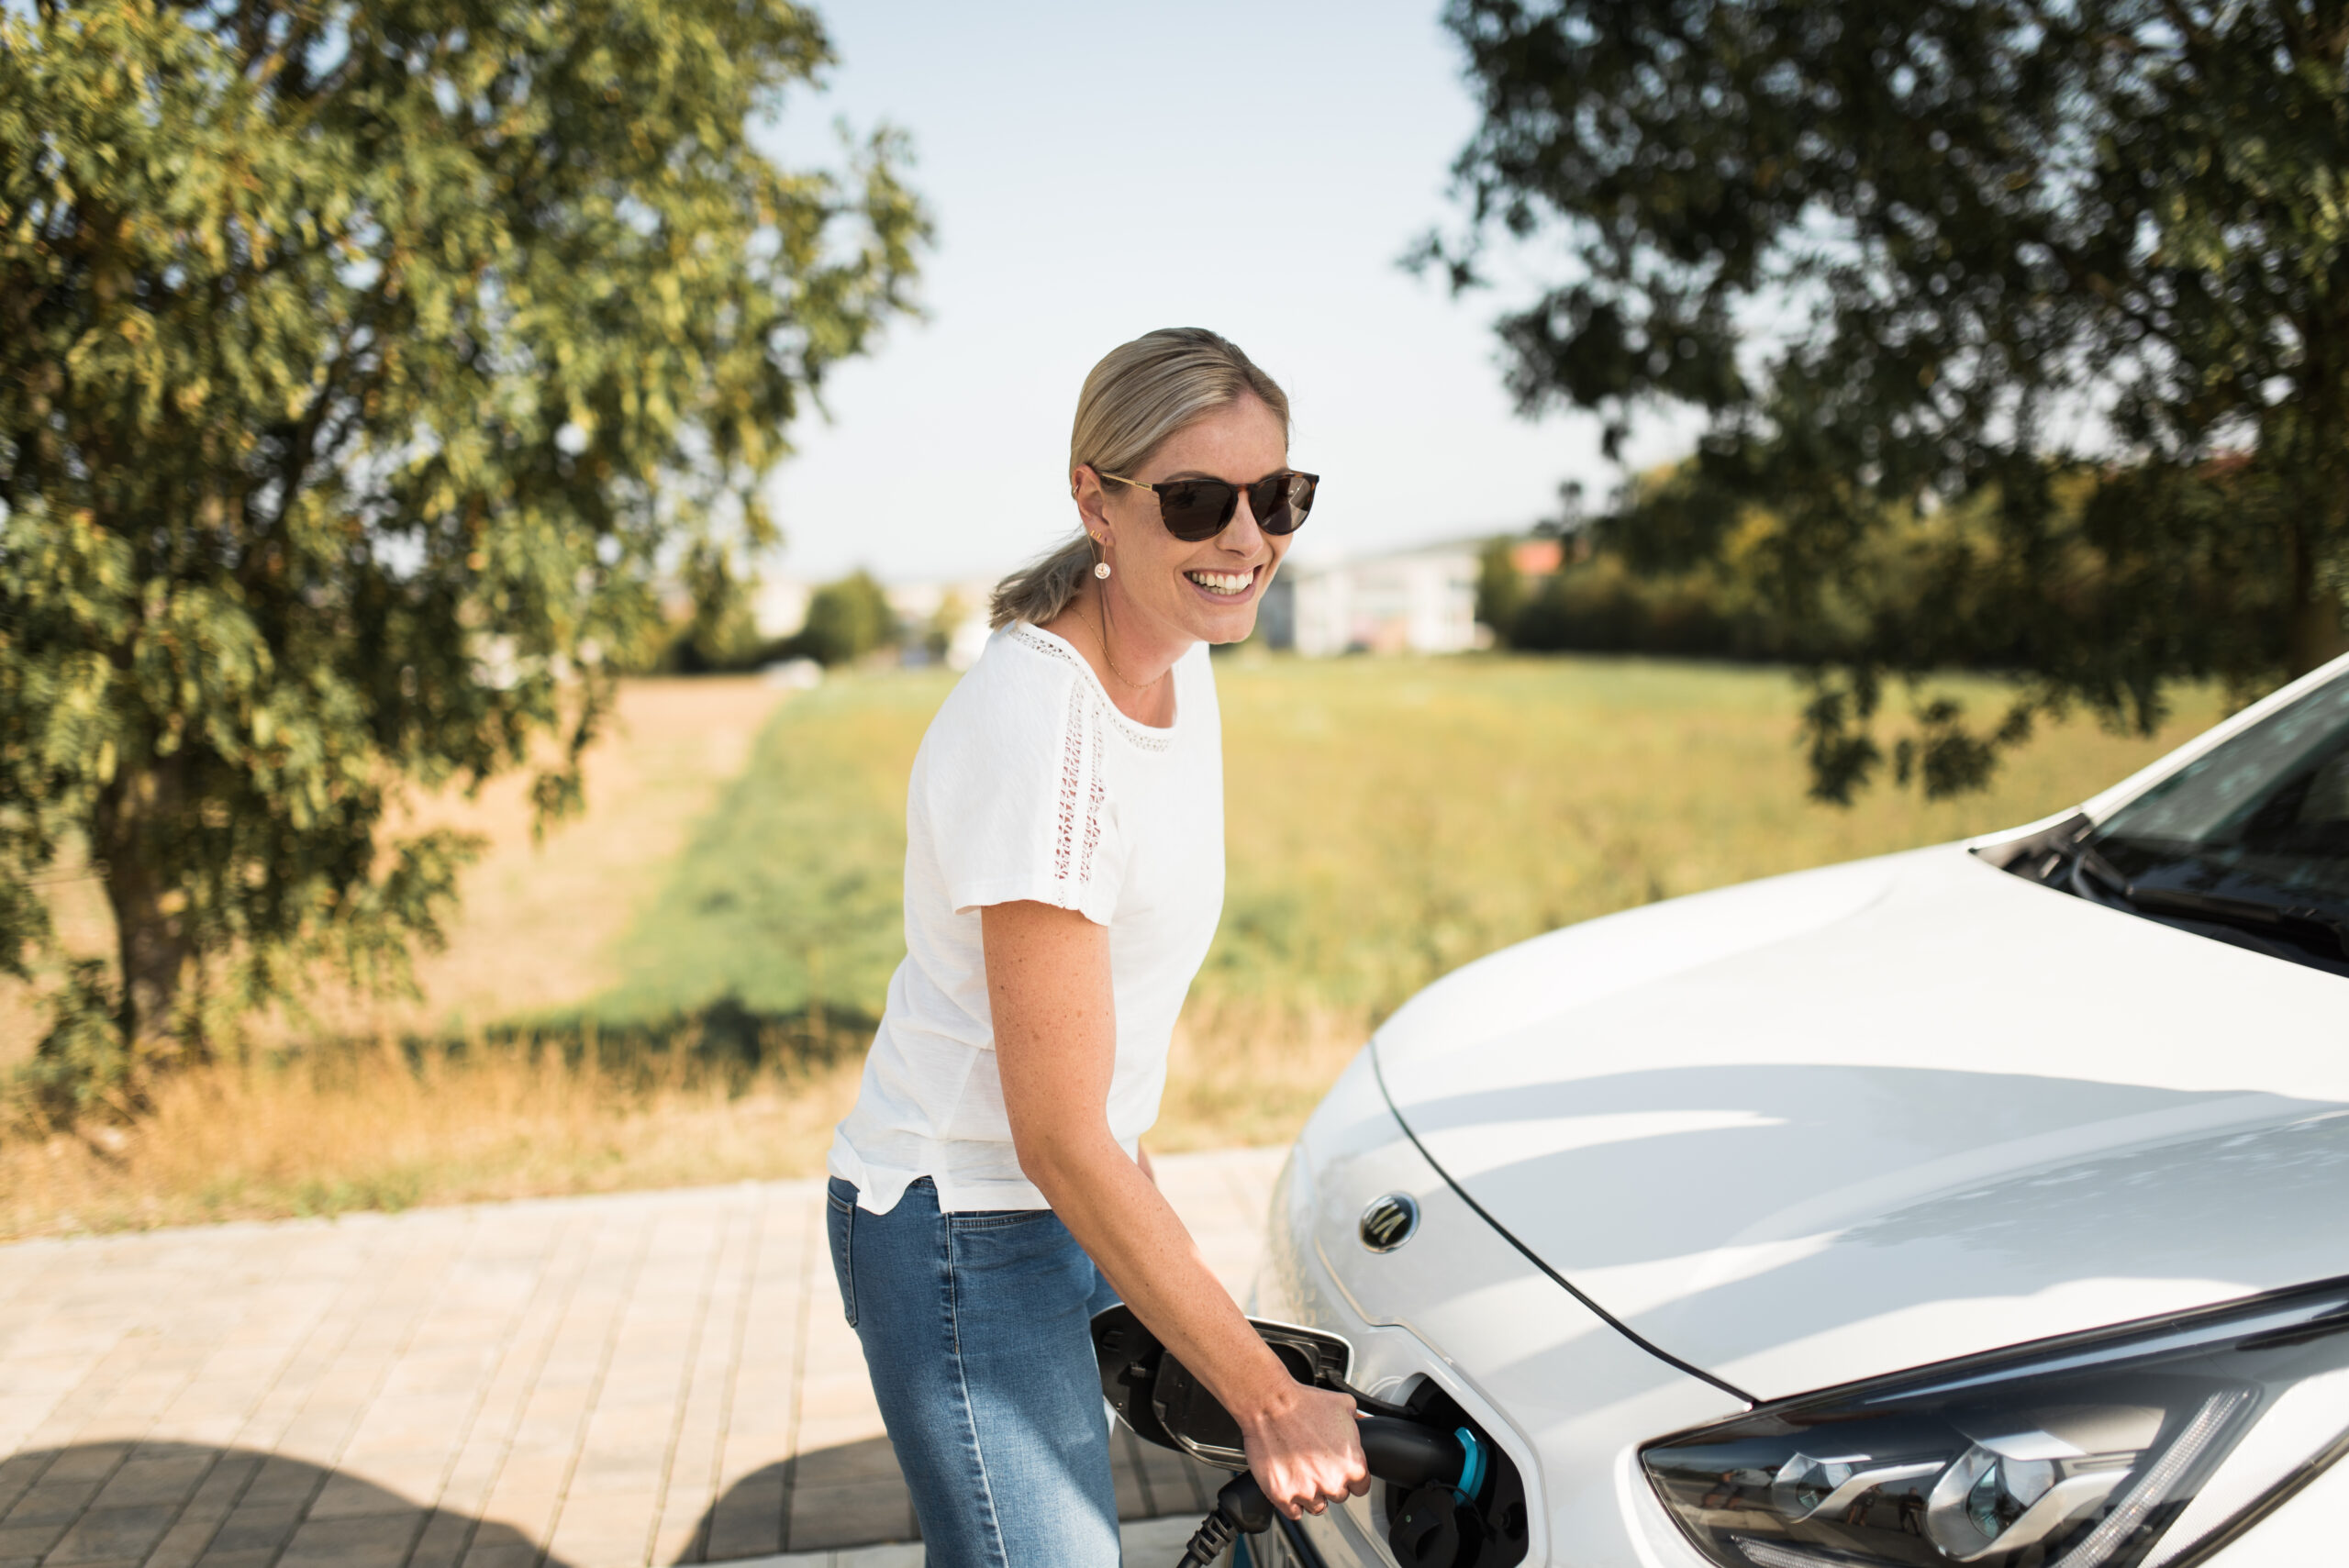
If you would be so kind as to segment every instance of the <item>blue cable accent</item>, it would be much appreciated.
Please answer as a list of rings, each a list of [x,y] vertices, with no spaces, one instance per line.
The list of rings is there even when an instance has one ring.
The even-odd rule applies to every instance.
[[[1453,1488],[1462,1503],[1472,1503],[1482,1488],[1487,1460],[1484,1447],[1471,1429],[1464,1426],[1456,1430],[1454,1435],[1464,1447],[1464,1464],[1461,1477]]]

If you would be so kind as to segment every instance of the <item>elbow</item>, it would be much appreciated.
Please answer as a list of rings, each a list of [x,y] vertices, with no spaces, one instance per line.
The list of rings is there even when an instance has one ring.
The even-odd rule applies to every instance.
[[[1099,1145],[1106,1142],[1113,1151],[1117,1146],[1107,1136],[1106,1127],[1097,1131],[1052,1128],[1015,1128],[1013,1142],[1021,1174],[1057,1207],[1063,1195],[1081,1184],[1085,1172],[1099,1161]]]

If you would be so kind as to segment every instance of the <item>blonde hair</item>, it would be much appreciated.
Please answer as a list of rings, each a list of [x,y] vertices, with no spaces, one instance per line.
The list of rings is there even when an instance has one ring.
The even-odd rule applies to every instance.
[[[1155,330],[1110,350],[1089,373],[1082,387],[1073,427],[1068,467],[1133,475],[1167,439],[1199,419],[1252,395],[1261,400],[1279,417],[1286,439],[1290,420],[1288,400],[1280,386],[1227,339],[1202,328]],[[1016,619],[1040,625],[1060,615],[1094,566],[1094,540],[1081,527],[1076,537],[1002,579],[991,595],[989,625],[997,628]]]

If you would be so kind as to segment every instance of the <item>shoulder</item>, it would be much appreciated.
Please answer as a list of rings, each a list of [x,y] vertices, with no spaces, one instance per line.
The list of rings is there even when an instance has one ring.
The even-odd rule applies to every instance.
[[[1062,639],[1022,621],[1013,621],[995,630],[963,680],[964,684],[976,683],[985,689],[1064,689],[1067,684],[1079,678],[1085,667],[1080,655]]]
[[[954,756],[975,751],[996,757],[1046,741],[1056,744],[1070,720],[1072,706],[1081,703],[1086,687],[1070,652],[1055,640],[1017,621],[994,631],[978,658],[948,695],[932,722],[924,745],[925,751]]]
[[[978,658],[950,694],[949,705],[1021,705],[1040,699],[1063,698],[1081,673],[1074,654],[1057,640],[1021,622],[1013,622],[993,631]]]

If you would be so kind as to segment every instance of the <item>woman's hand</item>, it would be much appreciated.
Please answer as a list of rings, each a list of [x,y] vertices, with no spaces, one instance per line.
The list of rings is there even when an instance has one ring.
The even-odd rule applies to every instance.
[[[1286,1384],[1265,1407],[1239,1418],[1252,1473],[1274,1507],[1293,1521],[1304,1511],[1320,1515],[1329,1504],[1368,1493],[1370,1482],[1352,1397],[1284,1380]]]

